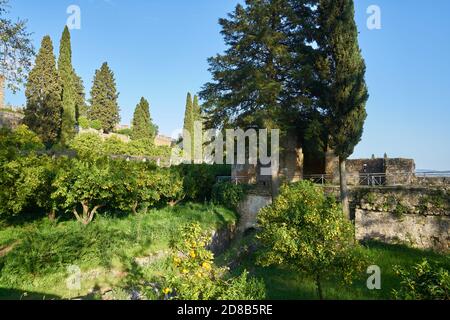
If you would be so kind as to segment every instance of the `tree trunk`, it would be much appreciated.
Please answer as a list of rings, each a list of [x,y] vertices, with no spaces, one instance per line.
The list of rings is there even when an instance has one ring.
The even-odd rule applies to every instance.
[[[316,282],[315,280],[316,284],[317,292],[320,300],[324,300],[323,292],[321,282],[320,276],[316,276]]]
[[[56,213],[54,209],[53,209],[48,213],[48,217],[50,221],[55,221],[56,217]]]
[[[344,213],[346,217],[350,220],[351,220],[349,204],[348,191],[347,183],[346,168],[346,160],[341,158],[339,160],[340,183],[340,187],[341,201]]]
[[[137,215],[137,210],[138,204],[136,201],[132,206],[131,210],[132,210],[133,215]]]
[[[0,74],[0,109],[5,107],[4,104],[5,85],[5,80],[4,76]]]

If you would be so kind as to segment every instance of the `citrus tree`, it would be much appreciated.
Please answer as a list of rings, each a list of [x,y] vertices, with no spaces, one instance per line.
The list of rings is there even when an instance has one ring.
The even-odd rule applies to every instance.
[[[93,219],[98,210],[110,203],[114,200],[115,177],[111,165],[111,160],[104,158],[94,160],[84,160],[74,159],[70,160],[69,167],[59,170],[53,184],[55,190],[51,196],[54,201],[59,204],[60,208],[67,212],[72,212],[78,221],[86,225],[90,223]]]
[[[277,265],[288,265],[312,278],[315,282],[319,298],[324,299],[322,285],[324,280],[329,277],[334,277],[350,283],[355,275],[363,269],[364,260],[358,245],[354,240],[354,229],[352,225],[345,217],[341,206],[333,199],[326,196],[321,188],[316,186],[309,182],[303,181],[295,184],[282,186],[279,196],[272,205],[263,209],[258,216],[260,231],[258,237],[262,246],[258,261],[262,266]]]
[[[265,298],[265,288],[262,282],[254,278],[250,278],[248,272],[245,272],[236,278],[230,277],[228,268],[222,268],[215,266],[213,253],[205,248],[210,243],[210,233],[202,231],[200,224],[191,224],[183,227],[180,239],[176,241],[172,258],[172,271],[165,281],[163,292],[165,299],[184,300],[260,300]]]
[[[116,184],[114,201],[117,207],[124,211],[130,211],[136,215],[139,209],[146,209],[161,202],[175,203],[182,199],[183,193],[183,187],[182,180],[178,173],[172,170],[157,168],[155,165],[148,162],[142,163],[143,162],[123,161],[118,160],[114,162],[114,172]]]

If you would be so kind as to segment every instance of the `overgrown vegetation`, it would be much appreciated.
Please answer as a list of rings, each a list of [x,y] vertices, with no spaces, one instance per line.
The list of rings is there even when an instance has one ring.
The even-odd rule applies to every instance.
[[[212,201],[217,204],[227,207],[227,208],[237,210],[239,204],[244,197],[245,196],[246,188],[243,184],[237,184],[229,182],[218,182],[213,186],[212,191]]]
[[[222,176],[231,176],[231,165],[218,165],[196,164],[191,165],[187,164],[184,164],[177,167],[184,181],[184,188],[186,200],[202,202],[211,200],[212,190],[217,181],[217,177]]]
[[[0,298],[12,298],[11,293],[7,293],[6,288],[29,293],[31,299],[33,291],[64,298],[71,298],[87,295],[91,289],[97,286],[103,288],[121,284],[121,282],[127,275],[132,276],[130,265],[134,265],[138,257],[151,257],[155,254],[167,252],[174,239],[180,239],[180,230],[182,226],[197,222],[203,230],[212,230],[236,222],[236,216],[232,211],[212,205],[199,205],[190,203],[173,208],[153,209],[144,214],[123,216],[119,218],[112,213],[97,217],[90,225],[84,226],[72,220],[66,221],[50,222],[46,218],[29,223],[7,225],[3,225],[0,234]],[[71,290],[66,287],[67,267],[77,265],[82,271],[82,286],[80,290]],[[160,267],[168,256],[163,254],[156,262],[156,266],[146,265],[147,277],[158,276],[165,271]],[[3,254],[5,248],[9,248],[8,253]]]
[[[103,156],[107,156],[114,155],[118,156],[122,155],[127,156],[135,156],[158,157],[163,159],[164,163],[168,162],[171,154],[171,150],[169,147],[161,146],[155,146],[154,141],[150,139],[145,139],[133,140],[127,143],[117,137],[112,136],[104,141],[97,133],[84,133],[77,136],[70,144],[70,148],[76,151],[81,158],[97,158]]]
[[[231,278],[228,274],[228,269],[215,266],[213,254],[205,248],[210,239],[210,235],[201,230],[199,224],[192,224],[184,227],[181,233],[181,237],[174,245],[174,253],[172,257],[173,264],[171,273],[167,276],[163,292],[166,298],[181,300],[260,300],[265,298],[265,291],[264,284],[260,281],[249,278],[249,272],[245,271],[239,276]]]
[[[401,280],[401,285],[399,289],[393,291],[394,298],[404,300],[450,300],[450,270],[449,265],[440,265],[435,263],[431,263],[425,259],[423,261],[412,266],[404,267],[396,266],[395,271]]]

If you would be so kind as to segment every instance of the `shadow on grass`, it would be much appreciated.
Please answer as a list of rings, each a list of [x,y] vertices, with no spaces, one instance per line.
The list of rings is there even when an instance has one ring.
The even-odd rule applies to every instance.
[[[59,300],[62,298],[61,297],[54,295],[42,293],[34,292],[26,292],[22,290],[5,288],[0,288],[0,300]]]
[[[337,278],[330,275],[329,279],[324,281],[323,286],[325,299],[352,300],[393,299],[392,290],[399,288],[401,280],[394,271],[396,265],[405,268],[409,268],[425,259],[445,265],[450,266],[450,255],[429,251],[411,248],[404,245],[390,245],[372,241],[362,244],[368,259],[368,265],[375,265],[380,266],[382,286],[381,290],[369,290],[366,283],[369,275],[364,272],[357,276],[352,285],[345,285]],[[277,266],[263,267],[257,264],[257,242],[253,234],[234,243],[228,252],[218,258],[217,263],[231,267],[233,275],[239,275],[245,268],[253,276],[264,280],[267,292],[267,298],[277,300],[285,299],[302,300],[314,300],[318,298],[314,282],[304,274],[287,266]],[[250,249],[256,246],[256,250]]]

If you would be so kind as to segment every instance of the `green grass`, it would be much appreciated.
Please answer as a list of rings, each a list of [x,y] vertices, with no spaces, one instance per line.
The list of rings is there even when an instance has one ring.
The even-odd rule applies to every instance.
[[[378,265],[381,270],[381,290],[371,290],[367,289],[366,281],[370,275],[364,273],[349,286],[341,285],[338,279],[329,279],[323,284],[325,299],[348,300],[357,300],[392,299],[392,290],[399,287],[399,279],[394,272],[394,266],[398,265],[408,269],[425,258],[431,261],[435,261],[450,267],[450,255],[443,255],[429,251],[414,249],[399,245],[389,245],[376,242],[369,242],[364,245],[364,250],[368,257],[369,265]],[[252,248],[255,244],[254,235],[250,235],[234,245],[229,251],[217,259],[218,264],[229,264],[234,261],[233,265],[238,266],[233,270],[237,274],[246,268],[254,276],[263,279],[266,285],[268,299],[283,299],[304,300],[317,299],[316,288],[313,282],[304,275],[285,266],[277,267],[261,267],[256,264],[256,254],[245,248]]]
[[[159,259],[142,268],[137,268],[134,262],[136,257],[146,257],[168,250],[172,241],[179,237],[179,227],[192,222],[198,222],[206,229],[212,230],[236,221],[236,215],[231,211],[211,205],[186,204],[171,208],[156,209],[136,216],[116,216],[98,215],[91,225],[83,226],[73,220],[61,221],[52,224],[46,218],[36,221],[28,221],[0,226],[0,299],[62,299],[81,297],[100,298],[90,294],[93,288],[100,290],[115,289],[115,297],[127,298],[127,293],[120,290],[131,286],[142,284],[143,280],[149,282],[165,273],[167,266],[167,259]],[[363,274],[350,286],[344,286],[339,283],[339,279],[330,279],[324,283],[324,294],[327,299],[392,299],[392,289],[399,287],[399,280],[392,269],[396,265],[408,268],[425,258],[450,266],[450,256],[405,247],[370,242],[363,245],[369,259],[369,264],[378,265],[382,272],[382,290],[367,290],[366,281],[369,275]],[[244,250],[255,246],[254,235],[250,235],[234,243],[227,252],[216,259],[217,264],[224,265],[233,261],[233,273],[238,274],[246,268],[253,275],[265,281],[268,299],[317,299],[316,290],[313,282],[302,274],[287,267],[274,267],[264,268],[256,265],[256,257],[252,250]],[[69,290],[66,285],[67,269],[71,265],[78,265],[82,273],[82,290]]]
[[[236,221],[236,217],[233,212],[220,207],[209,205],[186,204],[171,208],[156,209],[136,216],[110,217],[100,214],[89,226],[84,226],[72,220],[53,223],[45,219],[13,226],[2,227],[0,233],[0,299],[14,299],[71,298],[87,295],[93,287],[101,289],[114,287],[123,280],[136,257],[147,257],[155,253],[169,249],[170,242],[177,237],[180,227],[191,222],[199,222],[203,228],[212,230]],[[82,290],[69,290],[66,285],[67,267],[72,265],[80,267],[82,274]],[[153,267],[156,273],[157,268]]]

